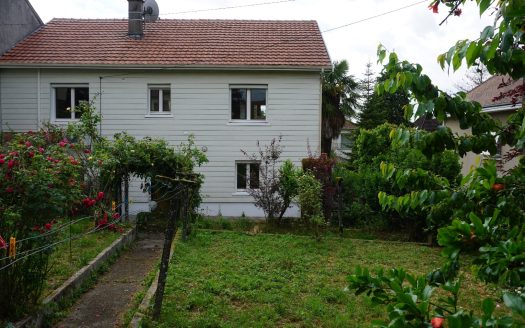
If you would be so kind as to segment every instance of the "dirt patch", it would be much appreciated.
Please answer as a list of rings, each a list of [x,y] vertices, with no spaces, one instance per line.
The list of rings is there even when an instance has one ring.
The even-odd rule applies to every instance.
[[[61,322],[56,326],[61,327],[118,327],[122,325],[122,316],[133,300],[135,293],[143,289],[142,282],[155,263],[160,257],[163,241],[163,235],[158,233],[150,233],[146,234],[139,234],[137,242],[128,250],[123,253],[119,258],[99,280],[93,288],[82,296],[71,308],[71,313]]]

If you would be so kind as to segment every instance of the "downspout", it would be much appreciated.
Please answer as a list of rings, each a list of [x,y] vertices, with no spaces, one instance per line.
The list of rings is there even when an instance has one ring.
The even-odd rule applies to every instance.
[[[319,123],[318,128],[319,138],[318,140],[319,142],[318,151],[320,155],[322,151],[322,96],[323,98],[322,89],[322,78],[325,71],[323,67],[321,70],[319,89],[319,96],[320,94],[319,103]]]
[[[100,76],[99,77],[99,120],[100,118],[99,127],[99,133],[101,137],[102,135],[102,78],[104,77]]]
[[[41,74],[41,70],[39,67],[37,70],[37,120],[36,129],[38,130],[40,129],[41,119]]]

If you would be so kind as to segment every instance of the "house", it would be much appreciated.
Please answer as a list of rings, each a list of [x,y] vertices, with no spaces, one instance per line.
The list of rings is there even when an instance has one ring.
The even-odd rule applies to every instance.
[[[33,8],[28,0],[1,0],[0,5],[0,56],[20,41],[35,31],[43,25],[43,23],[39,16]]]
[[[470,91],[467,95],[467,99],[480,103],[484,112],[490,114],[493,118],[502,122],[506,122],[509,116],[522,106],[520,97],[518,102],[513,105],[511,97],[504,97],[498,100],[493,99],[506,91],[514,89],[517,85],[523,84],[523,79],[511,82],[508,86],[500,87],[501,83],[509,81],[509,77],[493,76],[483,83]],[[495,159],[499,163],[498,167],[500,172],[506,171],[516,166],[518,162],[518,157],[507,162],[502,159],[505,155],[512,148],[507,145],[499,145],[497,156],[491,156],[488,154],[477,154],[470,152],[465,155],[462,159],[462,175],[468,174],[470,170],[480,165],[484,159],[490,158]],[[459,123],[455,120],[446,120],[445,125],[451,128],[452,132],[461,135],[470,134],[469,130],[460,130]]]
[[[291,160],[298,165],[307,154],[307,149],[318,150],[320,146],[321,94],[320,72],[331,67],[331,62],[316,21],[185,20],[160,20],[149,22],[133,19],[54,19],[0,57],[0,106],[2,131],[25,131],[39,128],[46,122],[62,124],[79,119],[74,112],[66,110],[82,100],[93,100],[96,108],[102,114],[101,133],[109,137],[123,130],[139,138],[147,136],[164,138],[174,146],[186,141],[189,135],[194,135],[197,144],[208,155],[209,163],[200,169],[205,176],[202,210],[205,215],[246,216],[262,216],[262,211],[256,208],[245,188],[257,186],[258,163],[248,161],[240,149],[251,153],[257,150],[256,141],[264,144],[281,135],[284,149],[282,158]],[[148,209],[149,196],[139,190],[140,181],[132,181],[130,196],[130,214]],[[129,0],[130,18],[143,5],[141,0]],[[286,214],[298,215],[297,208]]]

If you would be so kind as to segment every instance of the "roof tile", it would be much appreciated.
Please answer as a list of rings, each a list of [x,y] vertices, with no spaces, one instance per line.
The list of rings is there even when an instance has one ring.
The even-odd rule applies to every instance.
[[[55,65],[87,65],[182,66],[249,66],[330,67],[330,59],[316,21],[266,21],[244,20],[162,20],[146,24],[143,39],[137,40],[131,39],[127,34],[127,19],[54,19],[24,40],[0,58],[0,65],[40,64]]]

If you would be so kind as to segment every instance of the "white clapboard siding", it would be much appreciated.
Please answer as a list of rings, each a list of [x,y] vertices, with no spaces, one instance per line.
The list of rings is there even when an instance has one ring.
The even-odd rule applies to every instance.
[[[3,130],[25,131],[37,128],[37,106],[39,102],[41,122],[51,121],[51,92],[53,84],[88,84],[96,109],[102,111],[102,133],[110,137],[115,133],[125,131],[139,138],[147,136],[164,138],[176,147],[192,133],[199,147],[206,147],[209,163],[198,169],[207,176],[203,188],[204,201],[212,203],[243,203],[252,201],[249,196],[237,195],[235,188],[235,160],[246,160],[240,149],[252,153],[257,151],[257,140],[264,144],[281,135],[283,150],[282,159],[290,159],[299,166],[301,159],[307,156],[309,150],[318,153],[320,141],[320,83],[319,72],[302,72],[284,71],[280,72],[216,71],[131,71],[52,69],[41,68],[39,76],[37,69],[0,69],[0,103]],[[247,125],[230,123],[230,85],[267,85],[267,125]],[[170,84],[171,90],[172,117],[147,117],[148,84]],[[137,202],[147,202],[148,196],[137,189],[140,182],[133,180],[131,200]]]

